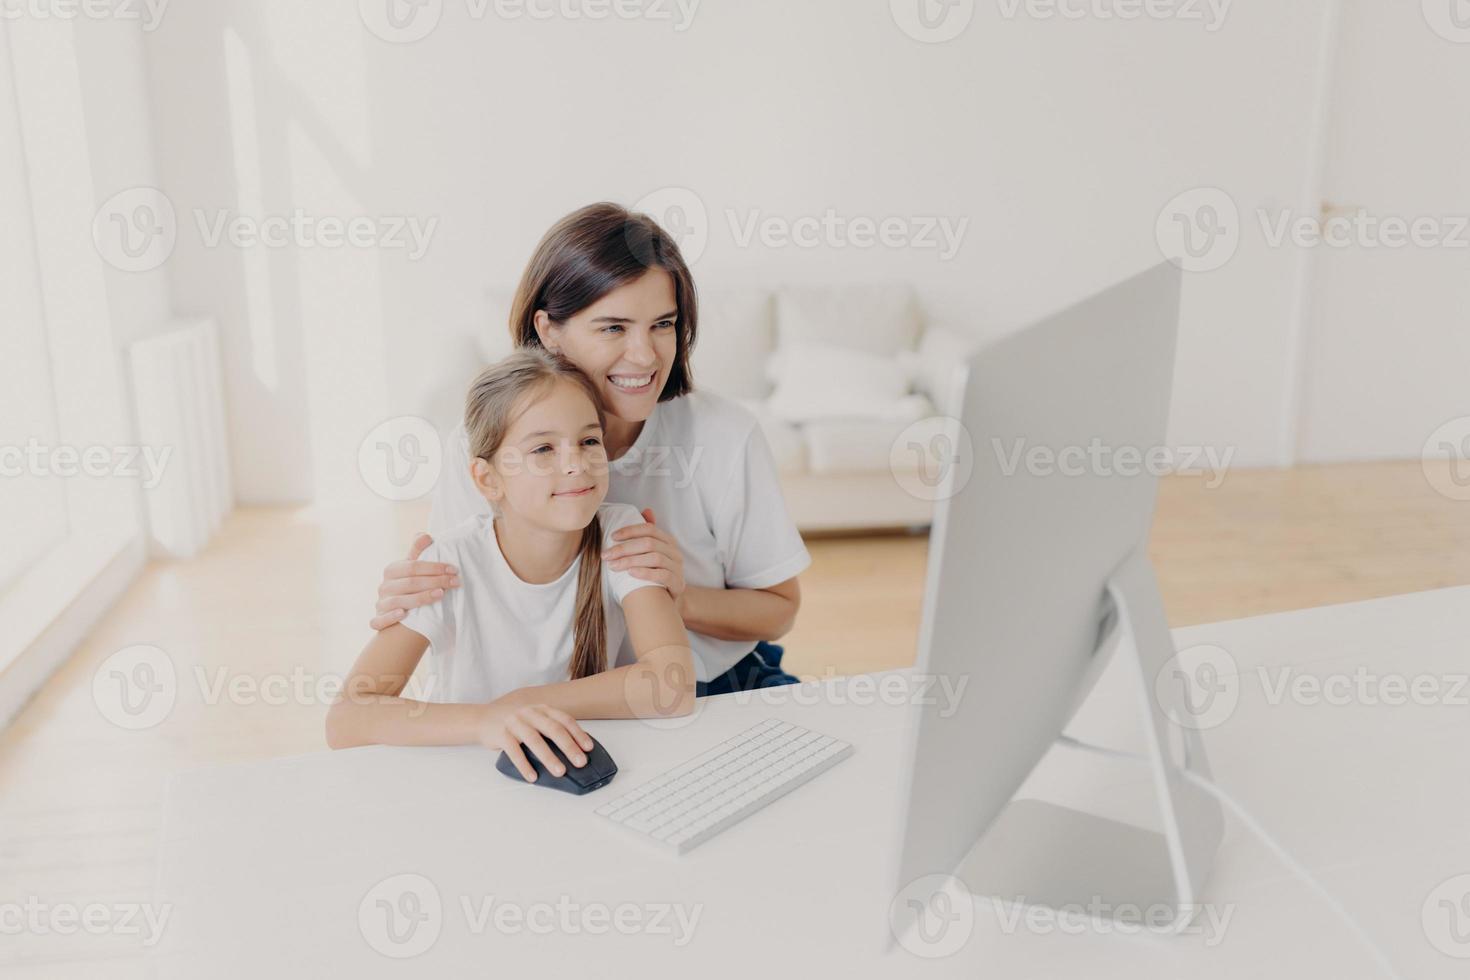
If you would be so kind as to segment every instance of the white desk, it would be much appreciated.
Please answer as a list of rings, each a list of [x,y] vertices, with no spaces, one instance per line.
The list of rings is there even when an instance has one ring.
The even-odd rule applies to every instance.
[[[829,701],[814,704],[814,685],[705,701],[689,725],[669,732],[637,722],[588,722],[622,769],[610,788],[581,798],[514,783],[494,770],[494,757],[482,749],[359,749],[189,772],[172,783],[166,808],[158,898],[175,906],[157,957],[164,977],[474,976],[728,976],[777,967],[774,976],[1217,977],[1374,977],[1373,965],[1335,918],[1232,818],[1205,899],[1230,920],[1224,934],[1168,938],[1018,929],[989,901],[977,900],[973,927],[958,953],[924,960],[898,948],[880,956],[896,838],[906,709],[873,699],[856,705],[849,680],[828,681]],[[1216,777],[1329,886],[1390,951],[1402,975],[1420,978],[1465,976],[1470,963],[1437,949],[1422,918],[1426,900],[1442,881],[1470,873],[1470,687],[1456,691],[1444,678],[1470,673],[1470,588],[1446,590],[1177,630],[1179,648],[1211,643],[1227,650],[1238,666],[1239,702],[1228,720],[1204,734]],[[665,855],[591,813],[602,802],[764,716],[789,719],[855,743],[853,758],[682,858]],[[359,905],[378,882],[401,873],[423,875],[441,898],[437,939],[415,958],[395,959],[373,950],[359,925]],[[1026,792],[1123,816],[1148,812],[1138,771],[1057,749],[1032,778]],[[1459,703],[1428,705],[1270,703],[1280,675],[1351,676],[1360,667],[1370,675],[1424,676]],[[581,915],[599,908],[653,918],[655,906],[701,907],[690,941],[679,947],[672,913],[662,934],[565,933],[557,902]],[[1073,732],[1127,747],[1133,708],[1107,675]],[[474,918],[489,899],[535,910],[536,926]],[[1470,911],[1456,924],[1437,905],[1430,927],[1463,937],[1470,956]]]

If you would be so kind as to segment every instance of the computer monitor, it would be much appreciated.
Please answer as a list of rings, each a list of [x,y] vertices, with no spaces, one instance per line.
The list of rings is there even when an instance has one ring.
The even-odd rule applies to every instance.
[[[941,485],[933,524],[916,670],[922,676],[970,677],[958,706],[918,706],[910,730],[909,773],[894,894],[905,898],[890,909],[890,928],[900,932],[906,915],[924,916],[923,884],[959,880],[970,893],[1055,907],[1173,908],[1181,926],[1190,916],[1224,829],[1219,805],[1179,775],[1181,765],[1207,776],[1205,757],[1182,700],[1176,705],[1154,679],[1175,653],[1146,549],[1156,496],[1155,470],[1166,443],[1180,293],[1180,270],[1166,262],[981,350],[968,360],[954,463]],[[1154,831],[1038,801],[1011,799],[1081,705],[1110,655],[1129,658],[1129,685],[1137,687],[1140,721],[1153,767],[1161,830]]]

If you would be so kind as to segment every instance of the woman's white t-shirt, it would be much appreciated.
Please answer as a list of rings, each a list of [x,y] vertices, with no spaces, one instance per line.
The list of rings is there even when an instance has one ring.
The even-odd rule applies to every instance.
[[[471,516],[454,529],[437,536],[423,556],[424,560],[447,562],[459,567],[462,585],[437,602],[414,608],[404,616],[403,625],[426,638],[432,647],[414,675],[415,696],[433,702],[486,703],[517,689],[567,680],[573,651],[576,594],[581,557],[577,557],[558,579],[544,584],[527,583],[516,575],[501,551],[490,514]],[[627,632],[621,605],[623,599],[635,589],[657,585],[603,566],[602,585],[610,665]],[[634,507],[606,502],[598,508],[605,548],[611,547],[610,533],[622,527],[645,522]]]
[[[773,456],[754,415],[731,400],[702,391],[659,402],[631,448],[610,466],[610,489],[606,500],[654,510],[655,522],[672,534],[683,552],[685,580],[689,585],[708,588],[766,588],[792,578],[809,566],[811,558],[785,506]],[[470,478],[467,436],[462,425],[451,435],[445,448],[445,464],[434,492],[430,529],[432,535],[490,509]],[[722,674],[754,648],[754,642],[717,639],[690,630],[689,634],[698,680],[707,681]],[[631,663],[631,651],[625,643],[616,664]]]

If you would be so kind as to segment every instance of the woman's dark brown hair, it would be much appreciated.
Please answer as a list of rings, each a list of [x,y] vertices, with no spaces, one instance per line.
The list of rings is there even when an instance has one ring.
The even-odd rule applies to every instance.
[[[658,399],[662,402],[694,390],[689,360],[697,331],[697,300],[693,279],[674,240],[651,218],[606,201],[580,208],[558,221],[541,240],[526,267],[515,294],[509,324],[512,340],[519,349],[542,346],[535,328],[535,313],[544,309],[552,322],[561,323],[587,308],[613,290],[643,276],[651,268],[661,268],[671,276],[677,303],[677,356]]]
[[[567,359],[540,349],[521,350],[484,370],[472,384],[466,399],[464,419],[471,456],[492,463],[515,419],[557,383],[571,383],[588,395],[601,426],[606,424],[605,411],[595,385]],[[573,655],[569,667],[570,680],[601,673],[607,668],[606,631],[602,590],[602,530],[596,513],[583,532],[578,552],[580,560],[575,606]]]

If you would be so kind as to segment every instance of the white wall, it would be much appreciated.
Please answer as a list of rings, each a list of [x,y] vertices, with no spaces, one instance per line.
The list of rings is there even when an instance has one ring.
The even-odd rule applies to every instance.
[[[1301,430],[1301,458],[1314,462],[1418,456],[1432,433],[1445,422],[1470,415],[1470,166],[1470,30],[1461,31],[1459,44],[1428,30],[1418,5],[1355,0],[1344,7],[1323,195],[1345,211],[1363,209],[1375,219],[1432,220],[1457,244],[1384,248],[1368,236],[1345,248],[1315,249],[1314,307]]]
[[[182,315],[213,315],[220,326],[228,402],[228,420],[236,498],[242,503],[310,500],[313,495],[297,278],[294,259],[290,254],[208,246],[197,230],[193,211],[239,207],[242,186],[254,186],[255,171],[264,168],[265,210],[290,212],[289,174],[278,154],[262,161],[262,155],[285,146],[283,114],[302,99],[281,89],[275,66],[279,45],[261,32],[259,15],[267,4],[171,4],[160,26],[146,37],[160,187],[168,194],[177,215],[178,240],[169,261],[174,309]],[[226,56],[227,30],[247,36],[259,68],[253,77],[236,84],[236,103],[247,102],[243,110],[232,106]],[[250,105],[255,98],[274,110],[257,121]],[[289,329],[277,330],[277,317],[285,320]]]
[[[993,337],[1160,259],[1154,221],[1175,194],[1201,186],[1225,187],[1241,208],[1316,209],[1325,0],[1227,6],[1225,23],[1005,18],[1006,4],[979,3],[965,32],[948,43],[923,44],[897,28],[886,0],[703,0],[686,31],[661,21],[586,20],[474,17],[469,0],[445,0],[437,28],[414,44],[390,44],[364,29],[355,5],[233,0],[173,8],[148,43],[161,178],[180,215],[180,242],[171,264],[177,309],[217,315],[226,338],[237,493],[244,502],[362,494],[352,469],[359,440],[380,419],[455,397],[477,334],[500,329],[486,289],[511,285],[538,237],[560,214],[597,198],[633,203],[662,187],[689,188],[708,214],[708,244],[694,268],[700,284],[884,278],[915,281],[929,315]],[[1171,439],[1180,444],[1234,447],[1236,465],[1290,463],[1296,454],[1298,383],[1322,351],[1302,335],[1303,257],[1247,234],[1225,268],[1188,276]],[[400,215],[437,223],[428,254],[416,262],[392,251],[252,250],[201,245],[189,210],[235,207],[239,170],[258,170],[259,206],[272,213]],[[789,221],[831,209],[845,218],[940,217],[969,223],[958,255],[946,262],[929,248],[742,248],[730,227],[757,214]],[[248,113],[225,79],[231,43],[248,69]]]
[[[154,186],[159,181],[153,158],[153,138],[142,31],[136,21],[78,18],[73,23],[95,199],[99,206],[115,193],[136,186]],[[169,267],[133,272],[119,270],[103,262],[103,268],[114,342],[120,350],[136,340],[163,331],[170,317]]]
[[[436,252],[383,294],[393,363],[429,368],[429,338],[447,338],[480,320],[482,284],[513,281],[537,236],[567,208],[604,196],[630,203],[665,185],[693,189],[710,215],[709,243],[695,270],[701,282],[898,278],[914,280],[932,316],[996,335],[1159,259],[1154,220],[1166,201],[1188,187],[1226,182],[1244,199],[1297,200],[1310,156],[1319,4],[1241,5],[1213,35],[1196,24],[1003,21],[994,4],[981,4],[964,35],[946,44],[921,44],[898,31],[885,4],[775,2],[703,4],[686,34],[647,24],[472,23],[447,4],[442,28],[413,46],[371,46],[373,119],[393,130],[373,168],[396,207],[445,217]],[[1226,269],[1188,284],[1172,438],[1183,443],[1236,445],[1240,462],[1284,463],[1294,269],[1289,256],[1246,249]],[[793,219],[830,208],[845,216],[945,216],[970,222],[958,257],[942,263],[931,250],[740,248],[728,224],[757,212]]]

